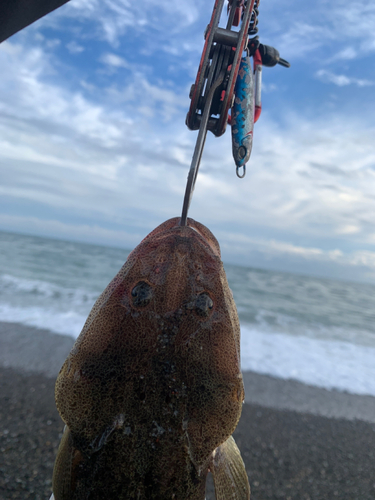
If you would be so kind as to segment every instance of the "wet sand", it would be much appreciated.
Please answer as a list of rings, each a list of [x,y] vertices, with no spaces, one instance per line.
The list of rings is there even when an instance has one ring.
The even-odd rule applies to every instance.
[[[252,491],[252,500],[279,499],[318,500],[338,498],[344,500],[375,500],[375,397],[357,396],[310,387],[294,381],[285,381],[253,373],[245,373],[246,401],[235,438],[240,448],[249,475]],[[0,500],[19,499],[48,500],[51,490],[52,469],[63,426],[54,404],[54,380],[73,343],[72,338],[12,323],[0,323]],[[211,483],[206,494],[208,500],[214,499]]]

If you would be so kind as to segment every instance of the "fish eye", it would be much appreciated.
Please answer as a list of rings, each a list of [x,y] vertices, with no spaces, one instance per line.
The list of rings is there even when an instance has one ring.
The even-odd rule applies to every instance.
[[[153,292],[152,288],[147,282],[141,281],[135,285],[131,292],[132,300],[134,306],[139,307],[143,307],[147,306],[150,302],[153,296]]]
[[[195,308],[194,308],[197,315],[203,317],[208,317],[210,313],[210,310],[214,309],[213,308],[213,302],[210,296],[206,292],[202,292],[204,293],[199,294],[196,299],[195,302]]]

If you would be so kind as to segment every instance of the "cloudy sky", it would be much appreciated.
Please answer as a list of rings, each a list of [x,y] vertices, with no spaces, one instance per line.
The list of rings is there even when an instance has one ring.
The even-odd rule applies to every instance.
[[[74,0],[0,45],[0,175],[0,229],[132,248],[160,222],[180,214],[188,171],[197,136],[185,127],[189,88],[194,81],[203,45],[203,32],[211,15],[213,0]],[[277,47],[283,57],[291,62],[291,68],[265,68],[263,76],[263,113],[255,129],[254,148],[245,179],[237,179],[231,153],[230,130],[221,139],[209,134],[189,215],[208,226],[220,240],[224,261],[245,265],[375,282],[375,3],[371,0],[301,2],[296,0],[261,0],[258,32],[262,42]]]

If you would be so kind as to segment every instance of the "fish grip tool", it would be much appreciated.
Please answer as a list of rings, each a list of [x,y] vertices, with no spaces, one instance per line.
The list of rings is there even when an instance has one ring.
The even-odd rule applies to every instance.
[[[218,27],[225,0],[216,0],[214,6],[211,20],[205,31],[205,43],[195,82],[192,86],[190,93],[191,102],[186,121],[187,126],[192,130],[199,130],[195,148],[188,176],[184,199],[180,225],[183,226],[187,224],[187,216],[196,180],[208,129],[216,136],[221,136],[226,130],[229,109],[232,105],[235,85],[243,53],[247,46],[250,21],[252,16],[255,0],[249,0],[244,4],[242,0],[230,4],[228,21],[225,29]],[[240,30],[236,31],[231,29],[237,22],[241,22]]]
[[[192,130],[199,130],[187,181],[180,225],[186,225],[188,212],[208,131],[219,137],[226,131],[227,122],[231,124],[232,138],[232,152],[238,178],[244,178],[246,171],[246,164],[250,157],[253,143],[253,128],[261,113],[262,105],[261,101],[262,67],[273,67],[278,64],[285,67],[291,67],[287,60],[281,58],[279,53],[275,48],[260,43],[257,35],[258,31],[259,0],[228,0],[228,21],[225,29],[219,26],[224,0],[215,0],[214,6],[210,22],[205,31],[205,42],[195,82],[191,88],[189,96],[191,100],[190,106],[186,119],[187,126]],[[253,57],[253,69],[250,63],[250,57]],[[241,26],[238,30],[231,28]]]

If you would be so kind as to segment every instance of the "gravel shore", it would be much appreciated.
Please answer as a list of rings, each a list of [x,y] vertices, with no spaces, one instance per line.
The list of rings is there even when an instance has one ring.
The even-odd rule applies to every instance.
[[[283,381],[251,373],[245,375],[247,398],[235,437],[240,448],[250,479],[253,500],[279,499],[292,500],[323,500],[337,498],[344,500],[375,500],[375,398],[357,396],[309,387],[292,381]],[[54,404],[54,384],[56,375],[73,342],[71,338],[11,323],[0,323],[0,500],[19,499],[48,500],[51,490],[52,469],[63,426]],[[209,481],[207,500],[214,499],[212,485]]]

